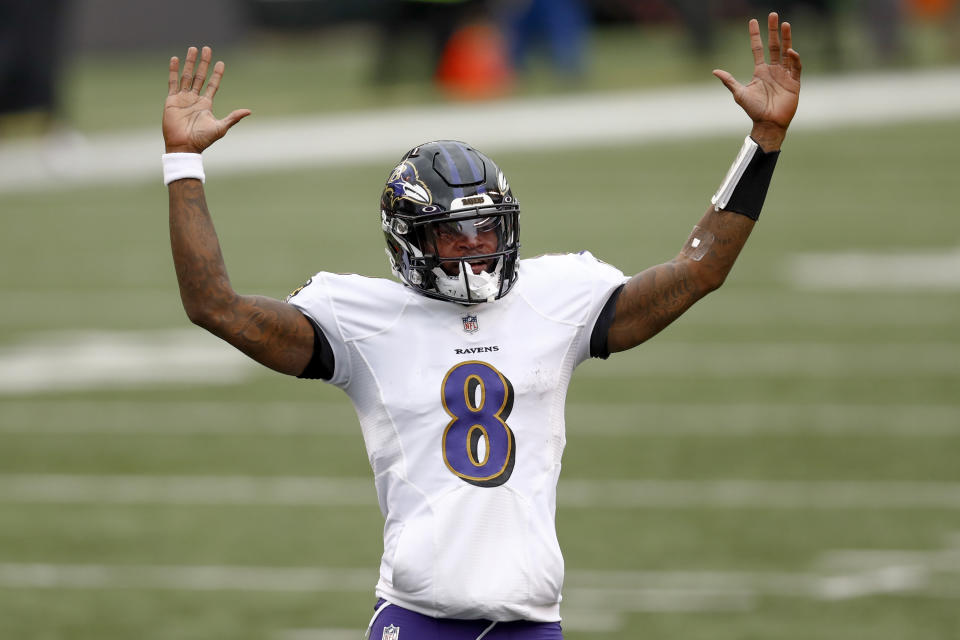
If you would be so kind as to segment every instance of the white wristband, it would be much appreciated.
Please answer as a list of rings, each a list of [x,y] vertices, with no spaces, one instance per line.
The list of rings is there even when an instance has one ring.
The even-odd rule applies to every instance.
[[[749,136],[747,136],[736,159],[728,171],[723,181],[711,200],[714,208],[718,211],[726,207],[735,189],[752,159],[760,146]]]
[[[174,181],[186,178],[193,178],[205,183],[205,176],[203,168],[202,157],[200,153],[168,153],[162,155],[163,174],[164,178],[164,184],[167,185]]]

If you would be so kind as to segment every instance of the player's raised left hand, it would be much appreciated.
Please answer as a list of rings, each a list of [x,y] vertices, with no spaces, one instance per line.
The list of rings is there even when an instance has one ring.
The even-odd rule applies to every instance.
[[[801,62],[799,54],[792,48],[792,31],[788,21],[779,26],[778,13],[770,13],[768,17],[768,32],[769,64],[765,59],[758,20],[752,19],[749,23],[750,42],[755,63],[752,80],[746,85],[741,84],[729,73],[719,69],[712,71],[731,92],[735,100],[758,127],[769,131],[771,137],[782,139],[797,109],[800,89]]]
[[[179,74],[179,58],[172,57],[169,65],[168,92],[163,113],[162,128],[167,152],[199,153],[224,136],[229,128],[251,113],[248,109],[235,110],[222,119],[215,118],[212,112],[213,101],[224,72],[224,64],[221,60],[215,64],[205,91],[201,94],[213,53],[209,47],[203,47],[197,66],[197,48],[190,47],[187,53],[182,75]]]

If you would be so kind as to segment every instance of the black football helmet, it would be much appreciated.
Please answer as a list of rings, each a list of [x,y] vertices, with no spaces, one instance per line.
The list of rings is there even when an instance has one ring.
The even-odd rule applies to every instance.
[[[519,241],[519,206],[502,171],[489,157],[462,142],[443,140],[423,144],[406,153],[388,177],[381,199],[381,220],[392,272],[400,279],[426,296],[466,304],[492,301],[503,297],[516,282]]]

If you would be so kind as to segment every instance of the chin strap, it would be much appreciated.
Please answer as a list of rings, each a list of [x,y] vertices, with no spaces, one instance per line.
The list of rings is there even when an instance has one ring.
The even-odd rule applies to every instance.
[[[502,256],[492,273],[485,271],[475,275],[466,260],[461,260],[458,275],[454,276],[449,275],[438,267],[433,270],[436,277],[436,288],[438,292],[446,296],[465,302],[491,302],[495,300],[500,289],[503,260]]]
[[[500,279],[499,274],[500,269],[499,264],[492,274],[484,271],[479,274],[474,274],[469,266],[466,262],[461,261],[460,266],[461,280],[465,279],[469,292],[469,298],[471,301],[476,300],[484,300],[491,303],[495,299],[498,292]]]

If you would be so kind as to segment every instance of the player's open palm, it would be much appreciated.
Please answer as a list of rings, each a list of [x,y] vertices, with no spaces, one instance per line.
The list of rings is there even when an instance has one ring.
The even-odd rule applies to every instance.
[[[169,68],[168,91],[163,113],[162,128],[167,152],[199,153],[224,136],[229,128],[251,113],[248,109],[235,110],[222,119],[217,119],[212,112],[213,101],[224,72],[224,63],[218,61],[215,65],[205,90],[201,94],[210,64],[212,53],[210,47],[203,47],[198,65],[196,47],[189,47],[181,76],[179,72],[179,58],[171,58]]]
[[[785,130],[791,122],[798,105],[800,86],[801,63],[799,55],[792,47],[792,37],[790,24],[786,22],[778,26],[779,17],[775,12],[768,15],[769,49],[769,64],[765,59],[758,20],[749,21],[750,40],[755,64],[752,81],[743,86],[728,72],[714,69],[713,74],[720,79],[731,92],[735,100],[755,123],[770,124]]]

